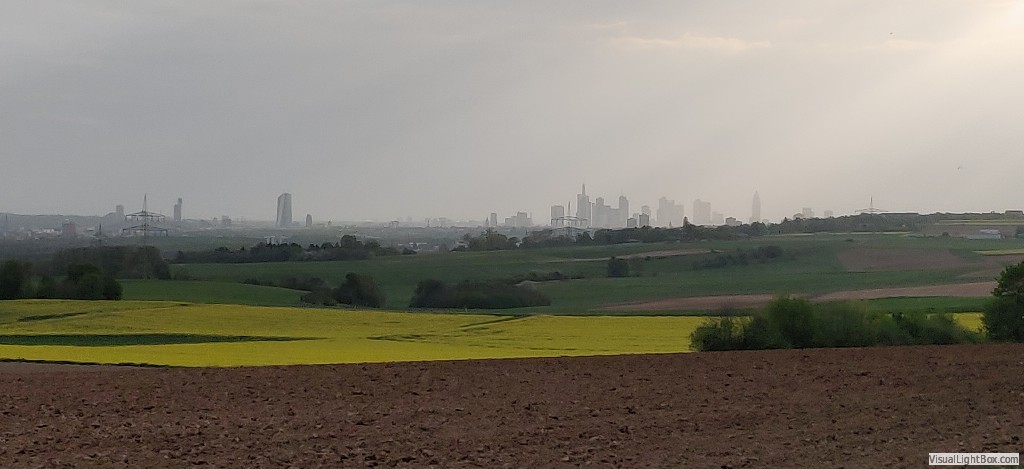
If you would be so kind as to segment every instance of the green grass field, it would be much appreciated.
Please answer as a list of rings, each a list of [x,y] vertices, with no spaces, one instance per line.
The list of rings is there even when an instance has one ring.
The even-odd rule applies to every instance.
[[[505,317],[487,315],[407,313],[327,309],[259,307],[238,305],[199,305],[176,302],[25,300],[0,302],[0,359],[192,366],[229,366],[346,363],[484,358],[530,357],[689,352],[689,334],[705,319],[698,317],[562,317],[549,316]]]
[[[418,281],[429,278],[451,282],[505,278],[530,272],[559,272],[585,278],[539,284],[538,288],[552,298],[552,306],[511,310],[505,314],[594,314],[596,309],[609,304],[685,296],[737,294],[817,294],[845,290],[957,283],[966,281],[960,276],[985,267],[985,257],[974,252],[995,249],[1023,249],[1021,240],[972,240],[944,237],[919,237],[895,234],[823,234],[800,236],[772,236],[746,241],[635,244],[488,252],[459,252],[386,257],[358,261],[269,263],[265,264],[194,264],[178,266],[197,278],[222,282],[240,282],[249,278],[277,281],[290,277],[320,277],[333,285],[339,283],[348,271],[374,276],[387,296],[386,309],[405,310]],[[866,247],[880,249],[922,249],[950,252],[965,259],[965,265],[957,268],[887,272],[848,272],[838,260],[837,254],[845,249]],[[779,245],[785,250],[784,259],[742,266],[697,270],[693,264],[712,257],[767,245]],[[612,279],[606,278],[606,260],[612,256],[638,255],[632,262],[633,277]],[[644,252],[674,250],[714,250],[716,253],[675,256],[643,256]],[[131,292],[132,299],[179,299],[175,296],[151,294],[147,296]],[[251,300],[234,302],[251,304],[282,305],[287,303]],[[200,295],[193,295],[188,301],[209,302]]]
[[[234,304],[275,306],[298,306],[300,296],[305,292],[289,289],[229,282],[203,281],[121,280],[124,290],[124,300],[161,301],[178,301],[196,303]]]

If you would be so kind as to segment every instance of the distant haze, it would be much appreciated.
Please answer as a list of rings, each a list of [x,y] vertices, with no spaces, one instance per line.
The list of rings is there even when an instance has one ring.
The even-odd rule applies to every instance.
[[[806,208],[846,215],[869,204],[893,211],[985,211],[1024,208],[1020,181],[1024,170],[1024,3],[1020,0],[822,0],[643,2],[599,1],[540,2],[416,1],[199,1],[145,2],[16,0],[5,2],[0,35],[0,212],[102,214],[121,204],[133,212],[148,192],[150,208],[168,213],[181,196],[185,218],[229,217],[274,220],[278,194],[291,192],[296,219],[343,220],[439,217],[480,220],[493,211],[502,218],[523,210],[545,224],[551,204],[567,204],[586,182],[588,194],[614,203],[624,193],[634,212],[664,196],[684,204],[690,217],[694,198],[712,202],[712,210],[747,221],[754,191],[761,193],[763,217],[777,220]]]

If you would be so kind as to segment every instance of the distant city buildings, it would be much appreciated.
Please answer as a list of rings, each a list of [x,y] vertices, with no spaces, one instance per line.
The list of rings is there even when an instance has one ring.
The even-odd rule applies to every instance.
[[[289,193],[282,193],[277,200],[277,211],[276,226],[280,228],[290,227],[293,223],[292,216],[292,195]]]
[[[125,210],[123,205],[119,204],[115,206],[115,213],[119,220],[124,220],[125,216]]]
[[[809,218],[814,218],[815,214],[811,207],[803,207],[801,211],[802,218],[811,219]]]
[[[305,227],[308,228],[312,228],[313,224],[313,222],[311,214],[307,214],[305,218]]]
[[[586,192],[585,183],[576,197],[576,206],[574,212],[570,202],[568,209],[563,205],[551,205],[550,227],[557,229],[570,226],[585,229],[604,229],[635,228],[655,226],[664,227],[682,227],[686,218],[686,212],[683,204],[664,197],[659,198],[656,210],[652,212],[652,207],[648,205],[641,205],[639,213],[631,213],[629,199],[624,195],[618,196],[617,208],[610,205],[604,197],[591,198]],[[693,214],[689,222],[699,225],[713,226],[738,226],[744,223],[736,217],[727,217],[725,213],[712,211],[710,202],[698,199],[693,202]],[[755,191],[751,207],[751,222],[762,222],[761,203],[759,193]]]
[[[521,228],[528,227],[532,226],[532,220],[526,212],[519,212],[514,216],[505,218],[505,225],[509,227]]]

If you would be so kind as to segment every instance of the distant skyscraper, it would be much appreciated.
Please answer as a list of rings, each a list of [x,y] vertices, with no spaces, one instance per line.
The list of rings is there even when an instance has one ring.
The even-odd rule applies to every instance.
[[[173,220],[176,222],[182,222],[182,198],[177,198],[177,202],[174,206],[173,211]]]
[[[589,197],[585,194],[585,185],[583,183],[581,193],[577,195],[577,208],[576,217],[580,219],[581,226],[593,226],[592,207]]]
[[[624,195],[620,195],[618,202],[616,222],[616,227],[624,227],[629,225],[627,221],[630,216],[628,199]]]
[[[289,227],[293,224],[292,217],[292,195],[289,193],[283,193],[278,197],[277,206],[277,214],[276,227]]]
[[[699,199],[694,201],[693,208],[693,223],[696,225],[710,225],[712,221],[711,216],[711,206],[710,202],[706,202]]]
[[[652,213],[650,206],[646,205],[641,206],[641,212],[639,212],[646,215],[649,217]]]
[[[760,222],[762,220],[761,215],[761,201],[759,195],[756,190],[752,202],[752,214],[750,219],[750,223]]]
[[[603,197],[597,197],[594,202],[591,213],[592,219],[590,226],[601,228],[605,228],[609,227],[609,214],[611,207],[605,204]]]
[[[807,219],[814,218],[815,216],[813,209],[809,207],[803,207],[801,213],[802,217]]]
[[[550,221],[552,227],[564,227],[565,207],[561,205],[552,205],[551,208],[551,223]]]
[[[711,224],[717,226],[721,226],[725,224],[725,219],[724,214],[717,212],[712,212],[711,217]]]
[[[115,208],[115,212],[117,216],[122,221],[125,217],[125,210],[123,205],[118,204]]]
[[[307,214],[305,220],[305,227],[307,228],[311,228],[313,224],[311,214]]]
[[[526,212],[517,212],[516,216],[510,217],[505,218],[505,225],[510,227],[521,228],[528,227],[532,226],[532,220]]]
[[[497,215],[495,212],[491,212],[489,218],[489,227],[494,228],[496,228],[498,224],[498,220]]]
[[[683,204],[676,204],[675,200],[670,200],[665,197],[661,197],[658,202],[657,215],[657,222],[659,226],[667,227],[671,226],[675,227],[682,226],[683,219],[685,215]]]
[[[640,228],[647,226],[647,227],[651,226],[650,223],[650,214],[648,213],[641,213],[638,218],[638,224]]]

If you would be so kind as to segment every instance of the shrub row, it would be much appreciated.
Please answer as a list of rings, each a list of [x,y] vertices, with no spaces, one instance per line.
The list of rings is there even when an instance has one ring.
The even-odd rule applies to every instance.
[[[947,314],[868,313],[854,304],[836,304],[814,305],[804,299],[780,297],[774,300],[762,311],[749,318],[726,317],[710,320],[694,331],[691,337],[692,347],[700,351],[723,350],[750,350],[823,347],[852,347],[859,346],[973,343],[981,340],[980,334],[964,330]]]
[[[546,295],[532,288],[524,286],[516,286],[500,282],[466,282],[450,285],[438,280],[430,279],[419,282],[410,303],[410,307],[425,308],[461,308],[484,309],[501,309],[550,305],[551,301]]]

